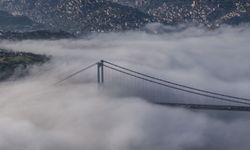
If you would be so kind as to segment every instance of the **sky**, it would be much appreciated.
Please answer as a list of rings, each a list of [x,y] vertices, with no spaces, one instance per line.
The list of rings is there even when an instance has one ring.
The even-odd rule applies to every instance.
[[[22,79],[0,83],[0,149],[9,150],[80,150],[84,149],[89,150],[164,150],[168,149],[175,150],[196,150],[200,149],[209,150],[213,149],[242,150],[249,149],[250,145],[248,141],[250,134],[249,126],[250,122],[249,113],[217,111],[195,111],[178,108],[172,108],[155,105],[149,102],[151,97],[129,92],[140,90],[144,92],[158,90],[159,88],[146,83],[142,85],[146,87],[142,90],[141,82],[111,71],[105,72],[105,84],[111,83],[107,90],[102,90],[96,83],[96,67],[58,85],[53,84],[68,75],[86,66],[102,59],[158,77],[182,84],[231,95],[249,98],[250,80],[249,58],[250,54],[250,30],[248,25],[233,27],[225,26],[213,31],[195,27],[183,28],[173,28],[156,24],[147,26],[147,32],[139,31],[130,31],[119,33],[106,33],[89,35],[79,39],[51,40],[0,41],[0,47],[2,48],[48,55],[52,57],[51,61],[41,66],[34,66],[30,68],[30,75]],[[167,89],[161,89],[161,91],[167,93],[161,97],[168,102],[177,100],[188,102],[207,102],[192,95],[189,99],[185,94]],[[125,82],[128,87],[122,87]],[[167,30],[173,32],[163,32]]]

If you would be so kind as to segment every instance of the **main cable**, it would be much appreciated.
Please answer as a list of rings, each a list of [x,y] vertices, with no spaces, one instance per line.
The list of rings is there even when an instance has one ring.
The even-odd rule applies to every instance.
[[[78,74],[91,68],[97,65],[97,63],[93,63],[95,64],[92,64],[78,71],[73,73],[61,80],[55,83],[54,85],[57,85],[69,79],[69,78],[73,78],[72,77],[77,75]]]
[[[239,101],[231,99],[219,97],[217,96],[210,95],[197,92],[188,90],[186,89],[180,88],[173,86],[158,82],[153,80],[147,79],[148,78],[138,76],[131,73],[126,72],[121,70],[104,64],[104,66],[108,68],[124,74],[140,79],[146,81],[160,85],[166,87],[181,91],[194,94],[215,99],[222,101],[224,101],[236,103],[241,104],[250,105],[250,103],[246,102]]]
[[[209,91],[196,88],[189,86],[184,85],[169,81],[158,78],[142,73],[126,68],[115,64],[104,60],[102,60],[103,62],[119,68],[142,76],[163,82],[171,84],[177,86],[185,88],[192,90],[201,92],[210,94],[224,97],[236,99],[240,100],[249,101],[250,101],[250,99],[246,98],[245,98],[234,96],[218,93]]]

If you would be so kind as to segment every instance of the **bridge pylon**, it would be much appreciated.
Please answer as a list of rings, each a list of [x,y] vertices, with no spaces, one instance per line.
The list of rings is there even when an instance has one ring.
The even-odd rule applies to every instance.
[[[103,84],[104,82],[104,61],[102,60],[98,62],[97,65],[97,78],[98,84]]]

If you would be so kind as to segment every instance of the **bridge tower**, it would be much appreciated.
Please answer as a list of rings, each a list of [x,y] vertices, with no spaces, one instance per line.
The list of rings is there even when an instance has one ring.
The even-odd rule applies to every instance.
[[[101,61],[97,63],[97,78],[98,84],[103,84],[104,82],[104,62],[102,59]]]

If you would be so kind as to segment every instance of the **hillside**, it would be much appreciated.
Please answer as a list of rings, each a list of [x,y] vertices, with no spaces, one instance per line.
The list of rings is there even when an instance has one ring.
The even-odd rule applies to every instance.
[[[11,31],[28,31],[38,29],[42,29],[43,27],[43,25],[36,23],[27,17],[25,16],[19,15],[15,16],[5,11],[0,11],[0,30]]]
[[[14,52],[1,49],[0,50],[0,81],[7,79],[12,77],[14,79],[18,77],[21,77],[27,74],[28,72],[28,67],[34,65],[40,65],[48,61],[49,59],[50,58],[44,55],[39,55],[30,53],[18,52]]]
[[[45,25],[50,28],[55,28],[59,30],[67,31],[73,33],[99,31],[97,32],[112,31],[118,31],[138,28],[148,23],[153,21],[153,17],[140,11],[140,10],[108,1],[97,1],[68,0],[56,0],[52,1],[48,0],[30,0],[16,1],[10,0],[8,1],[2,1],[0,4],[0,8],[7,11],[12,12],[17,12],[30,18],[34,21]]]
[[[127,5],[131,7],[136,8],[143,12],[153,16],[157,18],[159,23],[160,22],[171,24],[188,23],[193,22],[191,23],[202,24],[208,26],[217,26],[223,24],[230,24],[234,25],[246,22],[250,22],[250,18],[248,14],[250,13],[250,1],[246,0],[110,0],[116,2],[123,5]]]
[[[42,30],[38,30],[36,31],[18,32],[4,31],[0,31],[0,40],[38,40],[45,39],[54,40],[61,39],[72,38],[76,37],[72,34],[68,33],[64,31],[56,31]]]
[[[168,25],[190,24],[207,26],[209,28],[217,27],[223,24],[237,25],[243,23],[250,22],[250,2],[247,0],[173,0],[52,0],[24,0],[20,1],[12,0],[2,0],[0,3],[0,10],[4,10],[12,14],[16,14],[27,17],[34,22],[41,24],[48,29],[60,31],[61,30],[75,34],[79,34],[92,32],[96,32],[119,31],[139,29],[149,23],[156,22]],[[31,22],[26,19],[22,23],[27,23]]]

